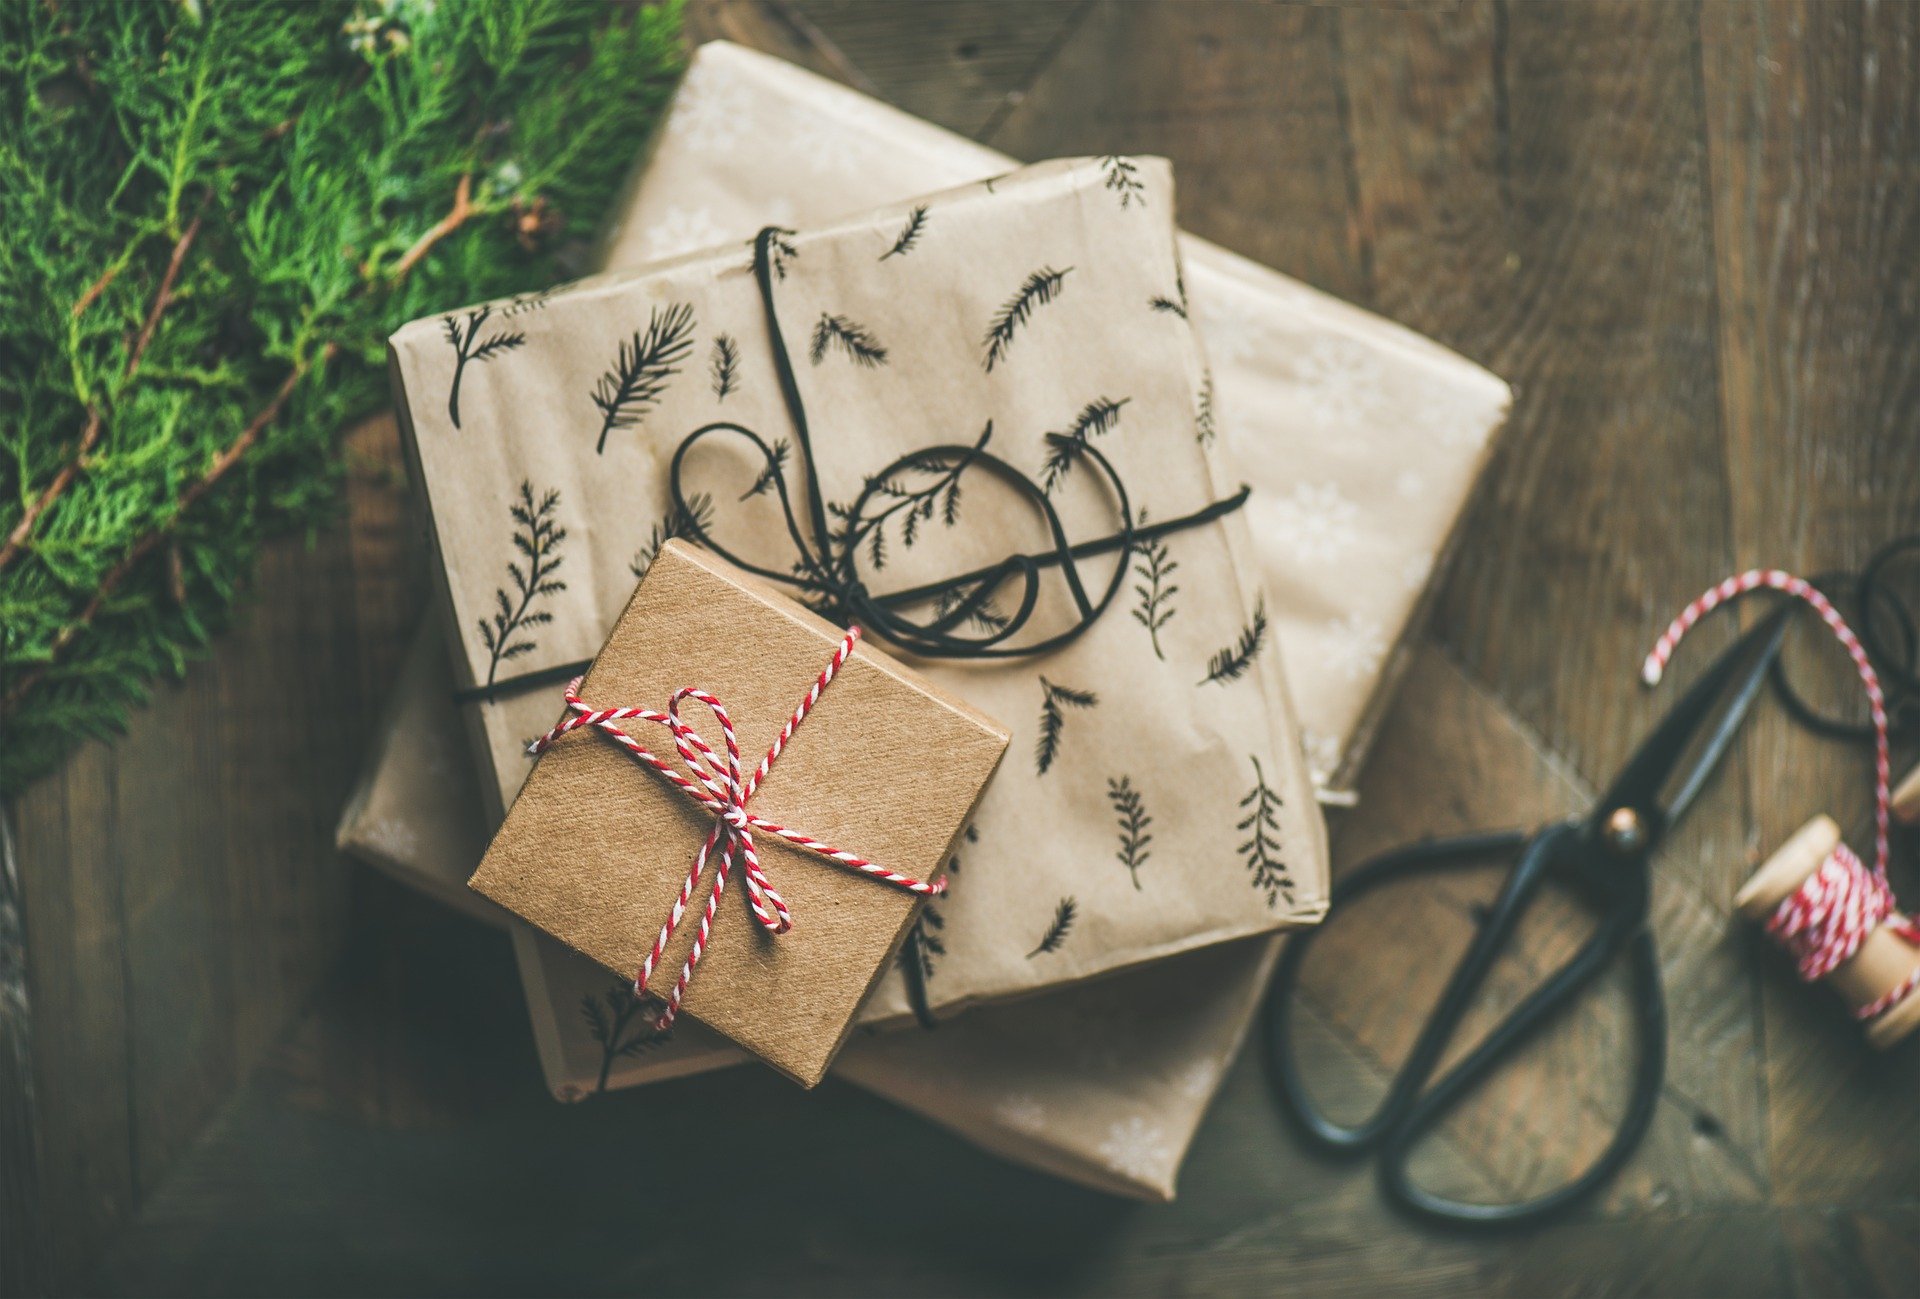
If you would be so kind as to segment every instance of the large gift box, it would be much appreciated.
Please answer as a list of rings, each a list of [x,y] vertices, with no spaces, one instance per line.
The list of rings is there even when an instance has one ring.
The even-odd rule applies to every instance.
[[[876,1025],[998,1000],[1318,918],[1325,909],[1325,847],[1236,493],[1216,485],[1208,456],[1210,381],[1189,321],[1157,303],[1181,292],[1170,169],[1156,159],[1055,162],[804,231],[767,228],[753,243],[407,325],[390,342],[406,440],[438,552],[456,672],[501,809],[525,776],[525,740],[552,724],[559,680],[596,648],[665,535],[682,532],[824,611],[881,637],[936,684],[1010,724],[1019,760],[988,787],[965,834],[966,871],[928,911],[943,951],[931,962],[920,945],[866,1001],[861,1021]]]
[[[1284,662],[1318,779],[1339,785],[1357,768],[1373,716],[1393,686],[1404,635],[1443,569],[1448,540],[1507,406],[1506,387],[1491,375],[1409,331],[1197,239],[1182,236],[1190,310],[1207,341],[1219,406],[1217,443],[1244,462],[1235,473],[1255,484],[1256,543],[1283,642],[1298,646]],[[985,1009],[933,1032],[853,1041],[834,1070],[1010,1157],[1126,1195],[1168,1197],[1181,1155],[1239,1042],[1270,967],[1269,943],[1259,940],[1210,949],[1166,966],[1054,993],[1017,1006]],[[816,223],[855,208],[1006,171],[1007,157],[782,61],[717,41],[695,50],[689,74],[611,231],[606,265],[618,268],[750,236],[767,220]],[[396,689],[396,705],[339,828],[342,847],[453,905],[475,905],[465,880],[481,856],[487,823],[448,690],[438,628],[418,637]],[[731,1045],[685,1020],[665,1042],[616,1017],[625,982],[521,927],[514,938],[546,1077],[562,1099],[712,1068],[744,1058]],[[1154,1045],[1104,1053],[1091,1044],[1075,1066],[1086,1107],[1067,1104],[1061,1052],[1031,1050],[1031,1035],[1103,1038],[1113,1021],[1112,1038]],[[1160,1004],[1175,983],[1185,992],[1175,1005]]]

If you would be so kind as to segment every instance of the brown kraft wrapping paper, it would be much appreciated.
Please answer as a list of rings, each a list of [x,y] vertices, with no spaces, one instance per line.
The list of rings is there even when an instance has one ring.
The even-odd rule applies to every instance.
[[[811,469],[827,503],[852,502],[884,466],[931,445],[990,448],[1040,483],[1074,541],[1112,536],[1119,514],[1084,454],[1063,472],[1047,469],[1063,440],[1103,454],[1139,512],[1166,522],[1221,501],[1208,456],[1208,374],[1189,322],[1154,301],[1180,291],[1170,171],[1157,159],[1064,160],[782,238],[774,300],[815,438],[810,466],[780,398],[759,288],[744,250],[736,247],[405,326],[391,342],[407,440],[441,560],[459,686],[496,686],[589,656],[663,536],[683,526],[668,502],[668,465],[687,434],[718,418],[759,433],[766,456],[744,437],[705,440],[689,459],[687,503],[734,552],[775,576],[793,569],[798,542],[766,470],[782,463],[797,498]],[[1117,602],[1082,635],[1037,659],[914,662],[931,680],[1013,727],[1015,754],[983,798],[964,843],[969,871],[935,907],[942,953],[925,986],[938,1014],[1317,919],[1325,909],[1325,845],[1240,512],[1152,540],[1165,574],[1179,564],[1178,607],[1149,605],[1141,552]],[[945,462],[907,467],[877,489],[922,508],[896,510],[861,576],[879,591],[903,589],[1047,546],[1039,516],[1026,499],[967,476],[961,499]],[[556,686],[509,691],[469,708],[498,808],[524,776],[523,743],[552,722]],[[911,1015],[904,978],[877,987],[861,1022],[905,1023]],[[1058,632],[1071,610],[1056,583],[1043,588],[1036,635]],[[1087,586],[1103,590],[1113,562],[1084,564]]]
[[[746,810],[920,881],[933,882],[1007,744],[1006,730],[866,644],[859,644],[839,668],[747,802]],[[615,974],[639,970],[715,822],[713,813],[590,727],[559,737],[538,759],[469,886]],[[682,1003],[683,1010],[807,1087],[816,1084],[852,1026],[854,1013],[888,965],[922,903],[920,895],[832,863],[767,831],[750,832],[761,869],[796,918],[790,930],[768,940],[738,898],[746,886],[736,869]],[[664,708],[680,688],[697,687],[720,700],[738,742],[739,762],[749,776],[841,646],[844,632],[702,551],[673,540],[664,545],[581,684],[580,697],[592,706]],[[650,994],[668,996],[697,939],[701,914],[722,865],[714,854],[654,975]],[[664,729],[636,718],[620,728],[689,778]],[[692,700],[681,716],[718,754],[726,751],[720,718]]]
[[[1207,345],[1219,399],[1220,446],[1256,489],[1254,533],[1316,779],[1341,784],[1356,772],[1374,715],[1396,681],[1403,638],[1445,567],[1446,543],[1507,407],[1506,387],[1485,371],[1408,330],[1189,235],[1181,238],[1192,315]],[[1011,1006],[981,1010],[934,1033],[853,1040],[834,1071],[1017,1161],[1121,1194],[1167,1199],[1186,1141],[1238,1046],[1271,964],[1259,939]],[[744,243],[768,218],[794,224],[825,222],[848,210],[1001,173],[1015,164],[1004,155],[783,61],[724,42],[702,45],[607,240],[606,265],[617,270],[719,243]],[[424,627],[396,689],[396,705],[339,828],[341,847],[435,896],[504,915],[465,888],[489,827],[449,694],[441,630]],[[746,1058],[736,1047],[688,1020],[663,1041],[612,1017],[626,981],[520,926],[514,937],[544,1072],[560,1100],[716,1068]],[[1127,1012],[1119,1033],[1157,1049],[1124,1052],[1081,1078],[1078,1095],[1097,1092],[1109,1121],[1084,1120],[1081,1106],[1040,1103],[1047,1121],[1037,1129],[1012,1119],[1038,1113],[1028,1098],[1066,1088],[1054,1055],[1036,1055],[1017,1037],[1029,1022],[1077,1028],[1116,998]],[[1314,519],[1308,500],[1330,502],[1332,530],[1293,527]],[[1154,998],[1176,982],[1186,999],[1164,1007]],[[996,1046],[1001,1019],[1015,1036]]]

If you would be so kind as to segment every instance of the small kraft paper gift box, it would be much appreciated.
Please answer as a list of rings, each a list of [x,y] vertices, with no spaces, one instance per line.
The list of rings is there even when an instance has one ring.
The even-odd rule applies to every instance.
[[[672,540],[662,548],[588,673],[566,696],[571,715],[536,743],[539,758],[470,883],[474,890],[612,972],[641,971],[633,991],[664,1000],[652,1022],[666,1031],[682,1009],[807,1087],[818,1082],[852,1026],[855,1011],[892,959],[925,898],[937,892],[943,862],[1009,741],[1004,728],[859,640],[695,548]],[[721,905],[730,877],[748,904]]]
[[[665,537],[688,535],[843,623],[856,622],[942,688],[1010,725],[1014,755],[965,828],[966,882],[933,904],[919,951],[872,991],[859,1022],[892,1027],[1317,920],[1326,907],[1325,843],[1236,484],[1217,485],[1207,446],[1211,416],[1206,364],[1189,321],[1154,304],[1180,288],[1171,169],[1154,158],[1059,160],[801,232],[770,226],[740,245],[410,324],[391,340],[404,437],[436,541],[455,680],[485,773],[482,792],[502,808],[522,778],[524,741],[550,725],[554,684],[594,651]]]

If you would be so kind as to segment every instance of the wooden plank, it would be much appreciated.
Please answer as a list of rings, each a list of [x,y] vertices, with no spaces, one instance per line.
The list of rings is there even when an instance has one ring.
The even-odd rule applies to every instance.
[[[1721,300],[1718,335],[1738,563],[1787,566],[1807,573],[1861,564],[1878,543],[1920,523],[1920,246],[1920,63],[1920,13],[1908,6],[1714,5],[1702,14],[1702,76],[1714,195],[1713,222]],[[1917,1044],[1883,1057],[1868,1050],[1827,993],[1799,986],[1767,943],[1747,931],[1738,945],[1751,962],[1765,1007],[1771,1157],[1777,1195],[1785,1202],[1883,1200],[1920,1194],[1920,1165],[1905,1155],[1920,1138],[1920,1117],[1909,1097]],[[1824,809],[1839,817],[1855,847],[1871,851],[1869,764],[1865,752],[1811,737],[1774,710],[1756,731],[1748,779],[1755,820],[1750,852],[1728,863],[1722,885],[1730,888],[1808,817]],[[1862,715],[1859,687],[1824,633],[1809,627],[1793,655],[1797,678],[1820,685],[1823,699]],[[1902,868],[1895,883],[1909,902],[1920,896],[1920,875]]]
[[[1176,166],[1182,227],[1349,299],[1367,303],[1370,282],[1351,220],[1350,174],[1345,161],[1342,91],[1335,60],[1338,12],[1328,8],[1209,2],[1170,4],[1102,3],[1079,24],[1029,90],[984,141],[1021,158],[1121,152],[1166,155]]]
[[[0,1236],[7,1244],[0,1251],[0,1295],[43,1293],[51,1283],[50,1226],[42,1193],[39,1110],[33,1070],[31,1005],[19,877],[10,818],[5,804],[0,802]]]
[[[1022,92],[1087,10],[1086,0],[1031,0],[1019,5],[961,0],[902,5],[893,0],[814,0],[792,7],[861,74],[865,89],[912,113],[972,137],[980,135],[1019,102]]]
[[[1704,186],[1687,11],[1677,7],[1471,5],[1455,11],[1342,10],[1341,62],[1347,86],[1359,217],[1382,310],[1490,364],[1516,385],[1515,417],[1445,600],[1441,628],[1468,666],[1591,783],[1603,781],[1676,692],[1640,690],[1636,669],[1659,625],[1727,565],[1727,507],[1709,346],[1714,280],[1702,209]],[[1655,923],[1663,951],[1673,1028],[1670,1073],[1676,1096],[1697,1109],[1697,1131],[1682,1127],[1660,1141],[1662,1171],[1642,1191],[1693,1205],[1762,1194],[1765,1144],[1753,1006],[1743,954],[1726,942],[1728,879],[1746,852],[1742,781],[1717,779],[1656,864]],[[1687,646],[1681,680],[1732,634],[1732,622]]]

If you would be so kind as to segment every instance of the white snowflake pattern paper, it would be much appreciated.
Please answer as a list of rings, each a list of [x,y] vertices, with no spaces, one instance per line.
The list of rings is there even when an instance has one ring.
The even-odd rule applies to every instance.
[[[1329,563],[1339,559],[1357,540],[1360,510],[1333,482],[1315,484],[1301,483],[1273,506],[1278,539],[1298,561],[1308,564]]]
[[[1385,634],[1377,623],[1359,614],[1350,614],[1328,624],[1323,631],[1324,654],[1327,667],[1349,681],[1359,680],[1376,672],[1386,652]]]
[[[1132,1115],[1111,1125],[1099,1146],[1100,1157],[1115,1171],[1143,1182],[1150,1182],[1162,1176],[1178,1157],[1165,1131],[1139,1115]]]
[[[675,206],[667,209],[661,218],[647,228],[644,238],[644,246],[647,256],[657,259],[665,259],[725,242],[728,236],[708,209]]]

